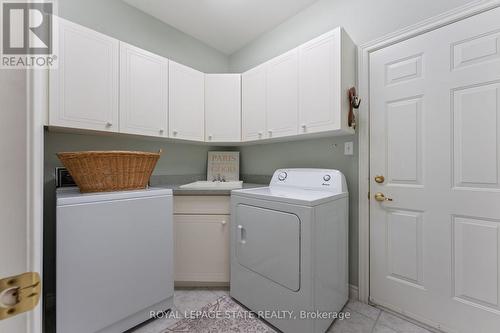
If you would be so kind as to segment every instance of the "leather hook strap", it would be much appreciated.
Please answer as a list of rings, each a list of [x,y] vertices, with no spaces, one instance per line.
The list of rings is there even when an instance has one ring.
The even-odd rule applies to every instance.
[[[351,87],[348,91],[349,102],[350,108],[349,106],[348,122],[348,126],[354,128],[355,130],[356,126],[356,122],[355,118],[354,109],[358,109],[360,105],[361,101],[358,96],[355,87]]]

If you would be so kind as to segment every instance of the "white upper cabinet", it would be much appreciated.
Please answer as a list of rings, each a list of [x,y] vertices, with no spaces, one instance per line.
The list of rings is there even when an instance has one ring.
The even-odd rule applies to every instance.
[[[119,128],[119,41],[115,39],[81,26],[56,17],[59,28],[59,64],[57,69],[50,70],[49,77],[50,104],[49,109],[49,125],[73,128],[117,132]]]
[[[332,31],[310,41],[299,48],[299,134],[333,131],[349,133],[353,131],[347,127],[347,117],[349,109],[347,94],[348,89],[355,84],[355,46],[349,38],[340,27]]]
[[[349,101],[348,90],[355,85],[356,46],[342,28],[335,29],[242,74],[206,74],[63,19],[58,19],[59,39],[55,47],[59,56],[58,68],[49,71],[49,126],[124,133],[195,141],[219,143],[246,142],[318,133],[325,135],[340,135],[353,134],[354,130],[348,126]]]
[[[170,137],[187,140],[200,141],[204,141],[205,138],[204,131],[205,122],[204,117],[204,73],[198,71],[191,68],[169,60],[169,127]]]
[[[241,74],[207,74],[205,77],[205,140],[209,142],[239,142],[241,139]]]
[[[267,134],[269,138],[275,138],[294,135],[298,134],[298,50],[294,49],[272,60],[267,63]]]
[[[120,132],[126,133],[153,136],[168,137],[168,59],[162,57],[125,43],[120,42]]]
[[[267,138],[266,113],[267,105],[266,92],[267,88],[266,69],[266,65],[261,65],[242,74],[242,141],[253,141]]]

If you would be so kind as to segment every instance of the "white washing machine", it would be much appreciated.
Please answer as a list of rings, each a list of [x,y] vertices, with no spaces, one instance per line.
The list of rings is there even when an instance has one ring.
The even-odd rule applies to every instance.
[[[261,316],[271,324],[285,333],[307,333],[325,332],[348,300],[348,192],[344,175],[337,170],[315,169],[282,169],[275,172],[269,187],[232,191],[231,198],[232,219],[231,226],[231,279],[230,296]]]

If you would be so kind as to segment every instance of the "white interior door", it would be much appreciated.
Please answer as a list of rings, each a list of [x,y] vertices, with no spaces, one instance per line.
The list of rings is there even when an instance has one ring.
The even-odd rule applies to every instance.
[[[41,252],[41,226],[43,213],[41,208],[43,195],[42,183],[43,157],[43,134],[42,115],[34,111],[39,111],[39,104],[34,103],[38,100],[31,95],[32,99],[27,103],[27,94],[34,86],[33,77],[41,73],[35,70],[28,76],[26,70],[0,70],[0,99],[2,103],[2,112],[0,112],[0,155],[9,157],[0,159],[0,182],[2,186],[0,193],[0,279],[4,279],[31,271],[41,272],[42,259]],[[41,301],[31,312],[23,312],[14,304],[16,299],[10,292],[0,295],[0,317],[12,313],[12,317],[0,320],[0,332],[19,333],[36,333],[41,332]],[[19,280],[7,285],[7,289],[22,286]],[[6,287],[7,281],[3,281],[0,285],[2,289]],[[31,291],[28,287],[24,291]]]
[[[371,112],[370,165],[371,172],[370,247],[370,298],[372,302],[382,305],[448,332],[468,333],[473,332],[491,333],[500,331],[500,59],[500,8],[481,14],[374,52],[370,60],[370,108]],[[377,202],[373,197],[378,191],[394,201]],[[386,177],[380,184],[374,180],[377,174]]]

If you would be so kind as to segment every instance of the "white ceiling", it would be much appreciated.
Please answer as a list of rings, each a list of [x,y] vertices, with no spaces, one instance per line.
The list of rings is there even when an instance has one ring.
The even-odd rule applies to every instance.
[[[232,54],[265,32],[270,30],[298,12],[315,2],[317,0],[123,0],[123,1],[200,40],[226,54]]]

